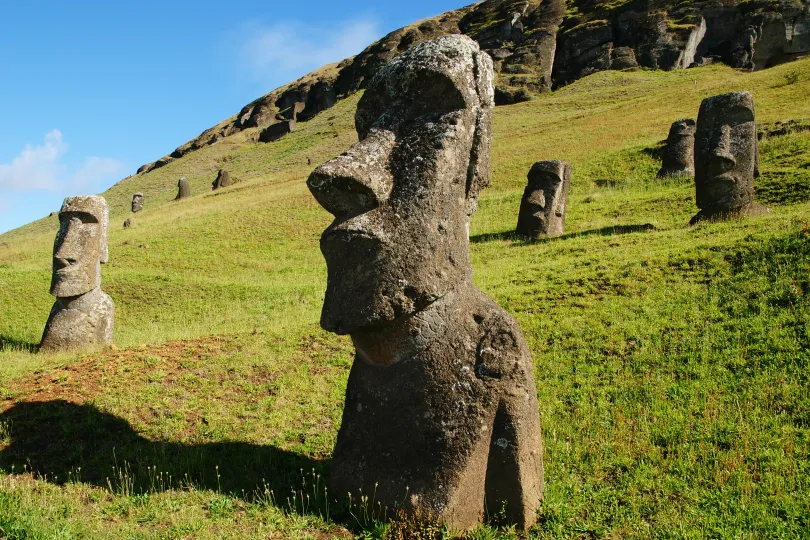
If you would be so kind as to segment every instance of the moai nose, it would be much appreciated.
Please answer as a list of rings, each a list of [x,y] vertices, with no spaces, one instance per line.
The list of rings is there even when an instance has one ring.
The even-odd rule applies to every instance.
[[[722,174],[733,168],[736,164],[736,160],[734,156],[731,152],[731,128],[727,125],[722,125],[717,143],[711,154],[710,163],[713,174]]]
[[[322,207],[338,218],[356,216],[376,208],[389,197],[393,182],[386,163],[396,142],[393,132],[373,129],[369,136],[356,144],[343,154],[318,167],[308,178],[307,184],[312,194]]]

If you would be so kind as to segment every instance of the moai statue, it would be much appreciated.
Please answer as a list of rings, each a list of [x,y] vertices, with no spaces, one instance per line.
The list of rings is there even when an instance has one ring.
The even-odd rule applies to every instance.
[[[424,42],[397,57],[378,72],[358,104],[355,122],[360,141],[342,155],[316,168],[307,181],[314,198],[336,218],[322,235],[320,246],[328,266],[328,279],[321,320],[324,330],[350,335],[357,352],[348,381],[344,411],[331,466],[330,490],[337,495],[369,496],[370,502],[412,518],[441,521],[458,530],[475,527],[489,514],[505,511],[505,519],[523,529],[534,523],[543,490],[542,444],[532,358],[517,322],[473,284],[469,252],[469,218],[477,207],[478,194],[490,181],[491,118],[494,98],[492,61],[470,37],[455,35]]]
[[[133,196],[131,206],[131,212],[136,213],[142,211],[144,206],[144,197],[142,193],[135,193]]]
[[[107,233],[108,227],[108,208],[105,199],[99,196],[77,196],[66,198],[59,214],[60,228],[55,240],[53,256],[53,272],[50,292],[57,298],[46,325],[40,347],[44,351],[70,351],[96,348],[112,344],[113,336],[114,306],[112,299],[100,289],[100,265],[108,261]]]
[[[701,211],[691,219],[691,226],[703,220],[725,219],[735,216],[760,214],[769,210],[754,202],[754,178],[759,176],[758,159],[758,147],[753,98],[749,92],[741,91],[705,98],[700,107],[695,138],[695,168],[696,202]]]
[[[178,193],[175,199],[176,200],[187,198],[191,196],[190,187],[188,180],[184,177],[181,177],[178,182]]]
[[[212,185],[212,190],[218,190],[216,189],[227,187],[231,185],[231,181],[230,176],[228,171],[224,169],[220,169],[217,176]]]
[[[657,174],[658,178],[685,176],[694,176],[694,154],[695,132],[695,121],[691,119],[685,119],[674,122],[671,126],[662,157],[662,166]]]
[[[517,234],[531,238],[559,236],[565,233],[565,215],[568,195],[571,178],[571,167],[568,163],[557,160],[535,162],[528,175],[528,184],[525,189],[521,203],[516,231]]]

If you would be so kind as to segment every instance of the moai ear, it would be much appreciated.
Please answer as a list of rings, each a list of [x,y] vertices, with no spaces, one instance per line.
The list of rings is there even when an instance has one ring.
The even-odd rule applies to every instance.
[[[468,170],[466,187],[467,215],[472,215],[476,211],[480,192],[490,184],[490,157],[492,109],[494,105],[494,73],[492,61],[488,54],[482,51],[477,51],[474,57],[475,82],[478,99],[475,132]]]

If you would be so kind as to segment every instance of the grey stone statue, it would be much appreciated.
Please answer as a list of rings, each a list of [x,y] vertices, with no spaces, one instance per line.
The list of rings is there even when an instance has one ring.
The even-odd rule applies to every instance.
[[[517,234],[531,238],[561,236],[565,231],[565,217],[572,170],[570,164],[557,160],[535,162],[528,175],[528,182],[522,198],[516,230]]]
[[[108,261],[107,233],[108,227],[108,208],[105,199],[99,196],[77,196],[65,199],[59,214],[60,228],[55,240],[53,256],[53,272],[50,292],[57,298],[45,327],[40,349],[44,351],[70,351],[97,348],[112,344],[113,337],[114,305],[112,299],[100,289],[100,265]]]
[[[188,180],[184,177],[181,177],[178,181],[178,193],[175,199],[176,200],[187,198],[191,196],[190,187]]]
[[[705,220],[727,219],[734,216],[753,215],[768,211],[768,209],[754,202],[754,178],[759,175],[758,160],[758,147],[753,98],[749,92],[741,91],[705,98],[700,107],[695,138],[695,168],[696,202],[700,212],[692,218],[690,225]]]
[[[136,213],[142,211],[144,206],[144,197],[142,193],[134,193],[131,204],[131,212]]]
[[[229,172],[224,169],[220,169],[217,176],[212,185],[212,190],[218,190],[216,189],[227,187],[231,185],[231,181]]]
[[[316,200],[336,218],[321,236],[321,249],[327,263],[328,279],[321,319],[323,329],[351,336],[356,352],[347,387],[344,411],[333,457],[330,480],[331,493],[373,496],[373,502],[418,519],[437,520],[463,530],[478,525],[488,512],[494,514],[505,508],[506,520],[524,529],[534,522],[543,491],[542,445],[532,359],[517,321],[473,285],[469,253],[469,219],[490,176],[490,132],[494,90],[492,61],[471,38],[456,35],[425,42],[400,55],[380,70],[359,102],[355,120],[360,141],[340,156],[316,168],[307,183]]]
[[[662,156],[662,166],[657,174],[658,178],[685,176],[694,176],[694,154],[695,132],[695,121],[691,119],[683,119],[672,123]]]

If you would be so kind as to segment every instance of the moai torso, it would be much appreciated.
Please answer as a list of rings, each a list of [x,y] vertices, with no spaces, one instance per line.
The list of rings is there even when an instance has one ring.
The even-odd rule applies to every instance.
[[[175,199],[176,200],[187,198],[191,196],[190,189],[189,181],[185,177],[181,177],[178,182],[178,193]]]
[[[493,98],[491,59],[467,36],[448,36],[418,45],[398,57],[378,72],[358,105],[356,124],[360,141],[346,152],[314,170],[307,183],[318,202],[336,217],[321,237],[321,249],[327,262],[328,282],[320,324],[328,331],[350,335],[357,351],[347,387],[344,412],[331,466],[330,491],[338,496],[367,495],[394,515],[399,510],[411,518],[441,521],[463,530],[481,524],[487,511],[494,513],[505,507],[507,520],[524,529],[534,523],[543,488],[541,436],[532,360],[517,322],[472,284],[467,226],[480,192],[489,182],[490,127]]]
[[[144,197],[142,193],[137,193],[133,195],[131,206],[131,212],[136,213],[142,211],[144,206]]]
[[[695,138],[695,170],[696,202],[701,211],[692,220],[692,224],[705,219],[720,219],[737,215],[747,215],[768,210],[754,203],[754,179],[758,174],[758,150],[753,99],[748,91],[719,95],[704,99],[700,107]]]
[[[100,290],[100,265],[108,261],[107,244],[108,214],[107,204],[103,197],[95,196],[78,196],[65,199],[59,215],[60,229],[54,244],[53,269],[51,292],[57,299],[52,309],[44,331],[40,349],[44,351],[71,351],[89,349],[111,345],[113,337],[114,305],[110,297]]]
[[[674,122],[671,126],[665,147],[662,156],[662,166],[657,175],[660,178],[678,176],[694,176],[695,121],[691,119],[685,119]]]
[[[528,174],[528,183],[522,198],[516,230],[517,234],[532,238],[558,236],[565,233],[565,218],[567,201],[571,178],[571,166],[567,163],[557,160],[536,162]]]

